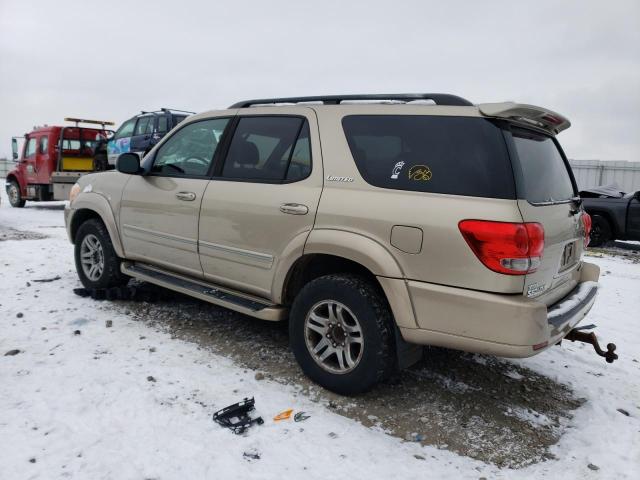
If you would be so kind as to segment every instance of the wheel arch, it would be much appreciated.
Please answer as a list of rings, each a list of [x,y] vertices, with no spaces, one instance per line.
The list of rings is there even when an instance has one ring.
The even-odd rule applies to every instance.
[[[103,197],[95,193],[89,192],[81,194],[74,202],[73,205],[72,214],[69,220],[68,230],[70,241],[74,244],[77,231],[81,224],[92,218],[98,218],[105,226],[108,232],[115,251],[119,257],[124,258],[124,251],[114,215],[107,200]]]
[[[608,223],[611,229],[612,236],[615,238],[620,235],[620,229],[615,219],[615,215],[607,209],[601,209],[595,208],[597,209],[591,209],[587,212],[592,216],[597,215],[603,217]]]

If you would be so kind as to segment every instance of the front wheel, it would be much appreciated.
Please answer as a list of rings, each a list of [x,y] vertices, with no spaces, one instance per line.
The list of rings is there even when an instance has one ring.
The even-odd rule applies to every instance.
[[[7,188],[7,192],[9,200],[10,205],[15,208],[21,208],[25,206],[26,201],[22,197],[20,187],[18,183],[14,180],[9,183]]]
[[[289,327],[291,348],[304,373],[314,381],[329,390],[346,395],[364,392],[389,376],[393,370],[394,358],[393,318],[386,300],[378,288],[369,281],[361,277],[352,275],[328,275],[316,279],[308,283],[295,298],[291,310]]]
[[[85,221],[79,228],[75,238],[75,257],[76,269],[81,282],[85,288],[90,289],[107,288],[126,285],[130,278],[121,273],[120,268],[121,262],[114,249],[109,235],[103,223],[96,218]]]

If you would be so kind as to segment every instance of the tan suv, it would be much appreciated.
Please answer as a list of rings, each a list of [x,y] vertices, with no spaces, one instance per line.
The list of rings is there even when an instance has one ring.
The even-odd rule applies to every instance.
[[[546,109],[518,103],[476,104],[446,93],[409,95],[359,95],[256,100],[238,103],[225,110],[192,115],[169,134],[141,162],[136,154],[121,154],[115,171],[83,176],[73,189],[65,217],[80,280],[89,290],[122,286],[131,276],[267,321],[289,320],[291,346],[304,372],[323,387],[344,394],[363,392],[393,372],[419,359],[424,344],[509,357],[529,357],[561,341],[589,311],[596,297],[599,268],[581,260],[591,223],[582,209],[571,170],[555,136],[571,124],[565,117]]]

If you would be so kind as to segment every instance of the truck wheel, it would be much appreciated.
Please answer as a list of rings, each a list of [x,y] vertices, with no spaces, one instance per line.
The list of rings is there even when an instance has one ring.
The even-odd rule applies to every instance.
[[[79,228],[75,237],[75,261],[77,273],[84,287],[90,289],[107,288],[126,285],[130,278],[121,273],[120,268],[121,260],[116,254],[106,227],[100,220],[94,218],[86,221]]]
[[[591,229],[589,246],[593,246],[595,247],[600,246],[604,244],[612,238],[612,230],[610,225],[607,219],[600,215],[593,215],[592,218],[592,229]]]
[[[23,208],[26,202],[22,197],[19,184],[14,180],[12,180],[7,187],[7,192],[9,200],[11,206],[17,208]]]
[[[391,374],[394,366],[394,356],[393,317],[384,295],[368,281],[361,277],[347,274],[323,276],[310,282],[299,292],[292,305],[289,322],[290,343],[295,357],[305,374],[318,384],[334,392],[345,395],[361,393],[368,390]]]

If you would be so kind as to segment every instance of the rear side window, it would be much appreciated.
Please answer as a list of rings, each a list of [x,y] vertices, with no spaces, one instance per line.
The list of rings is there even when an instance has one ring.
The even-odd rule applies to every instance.
[[[41,136],[40,142],[39,153],[42,154],[47,154],[48,152],[48,138],[47,136],[43,136],[42,138]]]
[[[168,130],[168,118],[165,116],[161,116],[159,117],[158,118],[158,124],[157,129],[159,133],[166,133]]]
[[[505,143],[500,128],[487,120],[480,118],[433,116],[378,115],[346,116],[342,122],[350,149],[360,173],[367,182],[378,187],[402,190],[482,197],[514,199],[515,195],[514,177]]]
[[[521,170],[519,185],[519,192],[523,198],[533,203],[558,202],[569,200],[576,195],[567,166],[557,146],[551,137],[528,130],[513,128],[512,136]]]
[[[177,126],[180,123],[186,118],[186,116],[176,115],[174,115],[173,118],[173,127]]]
[[[274,116],[262,116],[258,117],[244,117],[240,119],[231,142],[222,172],[222,176],[227,178],[278,182],[299,180],[309,175],[311,166],[309,142],[309,130],[306,120],[298,117]]]

